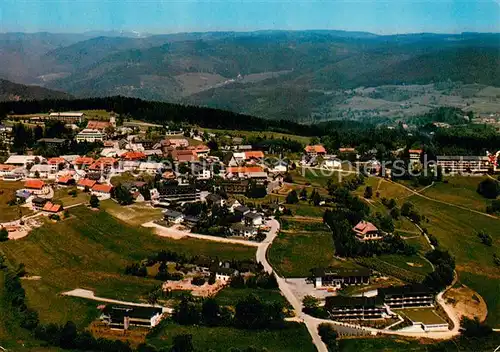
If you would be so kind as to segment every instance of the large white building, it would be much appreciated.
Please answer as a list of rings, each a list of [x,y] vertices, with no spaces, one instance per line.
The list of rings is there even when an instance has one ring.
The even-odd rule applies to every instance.
[[[59,120],[64,121],[68,123],[80,123],[84,120],[85,114],[81,112],[55,112],[49,114],[49,119]]]
[[[104,134],[97,130],[93,129],[85,129],[81,131],[81,132],[77,134],[76,138],[77,142],[91,142],[89,143],[96,142],[102,142],[104,139]]]

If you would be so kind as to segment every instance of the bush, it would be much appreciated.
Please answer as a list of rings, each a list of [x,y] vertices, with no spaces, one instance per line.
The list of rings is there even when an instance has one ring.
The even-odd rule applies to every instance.
[[[98,197],[95,195],[91,195],[90,199],[90,203],[89,201],[91,207],[94,208],[99,208],[99,202],[100,204]]]
[[[318,333],[320,336],[322,340],[327,346],[329,351],[338,351],[338,344],[337,342],[338,334],[334,329],[332,324],[326,323],[321,323],[318,327]]]
[[[192,278],[191,282],[193,285],[200,286],[201,286],[206,283],[205,278],[204,278],[200,276],[196,276]]]
[[[491,236],[484,231],[481,231],[477,233],[477,235],[481,242],[482,243],[487,246],[492,246],[493,242]]]
[[[488,178],[479,183],[477,190],[477,192],[483,196],[484,197],[489,199],[493,199],[497,198],[498,195],[500,195],[500,184],[498,181]]]
[[[9,239],[8,237],[8,233],[7,228],[6,230],[3,226],[0,230],[0,242],[4,242],[8,240]]]

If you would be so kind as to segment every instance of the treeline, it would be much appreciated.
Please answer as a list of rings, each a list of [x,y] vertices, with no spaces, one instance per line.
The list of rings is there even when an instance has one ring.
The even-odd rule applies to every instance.
[[[24,288],[22,287],[20,277],[23,272],[15,272],[6,265],[4,257],[0,255],[0,270],[2,270],[4,275],[4,298],[19,321],[19,326],[32,332],[35,338],[43,341],[52,346],[73,350],[92,351],[131,352],[132,348],[127,344],[119,340],[114,341],[101,338],[96,339],[88,331],[79,331],[74,323],[70,321],[63,325],[53,324],[42,324],[39,320],[38,312],[26,306],[26,294]]]
[[[250,295],[238,301],[234,308],[219,305],[217,301],[213,298],[209,298],[205,299],[201,302],[189,296],[183,297],[180,302],[175,308],[172,318],[175,322],[181,325],[229,326],[244,329],[252,329],[256,330],[265,329],[275,329],[282,328],[285,322],[284,307],[282,303],[278,302],[262,302],[259,298],[254,295]]]
[[[122,119],[135,119],[159,124],[196,125],[206,128],[238,130],[280,132],[313,137],[320,137],[315,141],[322,143],[328,151],[334,153],[341,147],[356,147],[358,153],[376,157],[381,160],[392,160],[396,157],[391,152],[401,147],[424,146],[425,152],[431,155],[446,154],[466,155],[483,154],[487,151],[500,150],[500,141],[494,128],[490,126],[472,124],[451,126],[451,128],[436,128],[424,127],[416,131],[406,129],[402,123],[394,128],[389,128],[376,122],[343,120],[326,122],[312,125],[302,124],[286,120],[270,120],[218,109],[144,100],[120,96],[80,99],[0,102],[0,120],[9,113],[22,114],[46,113],[51,111],[86,110],[101,109],[118,113]],[[288,151],[300,151],[299,143],[288,140],[278,142],[268,139],[256,139],[249,141],[256,146],[277,153]],[[450,107],[443,107],[431,111],[420,117],[415,117],[415,121],[438,121],[464,117],[466,112]]]
[[[115,112],[125,117],[161,124],[168,122],[195,125],[199,125],[206,128],[285,132],[303,135],[318,135],[319,129],[284,120],[268,120],[224,110],[202,107],[184,105],[153,101],[147,101],[139,99],[120,96],[109,97],[65,100],[51,100],[4,102],[0,103],[0,117],[9,113],[22,114],[30,114],[67,111],[92,110],[99,109]]]

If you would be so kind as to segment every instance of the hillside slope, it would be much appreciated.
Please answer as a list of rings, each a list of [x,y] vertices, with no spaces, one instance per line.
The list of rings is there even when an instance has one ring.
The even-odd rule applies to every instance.
[[[49,89],[38,86],[30,86],[14,83],[6,80],[0,79],[0,101],[34,100],[51,99],[66,99],[71,98],[71,95],[63,92]]]

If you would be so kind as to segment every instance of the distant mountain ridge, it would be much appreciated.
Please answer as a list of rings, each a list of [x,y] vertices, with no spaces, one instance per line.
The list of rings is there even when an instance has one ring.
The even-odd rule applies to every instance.
[[[252,32],[227,32],[181,33],[158,35],[118,32],[105,33],[91,32],[79,35],[23,34],[0,34],[0,76],[17,82],[41,85],[82,97],[120,95],[153,100],[168,101],[204,105],[274,118],[307,116],[312,114],[311,105],[336,103],[330,92],[364,86],[375,86],[387,84],[425,84],[435,82],[450,81],[500,86],[500,34],[483,33],[378,35],[373,33],[324,30],[290,31],[263,30]]]

